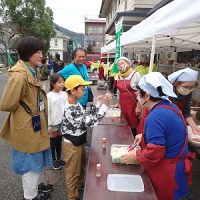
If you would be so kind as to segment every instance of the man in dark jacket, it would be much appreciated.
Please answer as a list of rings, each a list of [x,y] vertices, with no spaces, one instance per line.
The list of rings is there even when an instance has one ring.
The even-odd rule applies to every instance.
[[[60,54],[56,53],[55,57],[56,57],[55,61],[54,62],[54,73],[56,73],[64,68],[64,63],[61,59],[60,61]]]

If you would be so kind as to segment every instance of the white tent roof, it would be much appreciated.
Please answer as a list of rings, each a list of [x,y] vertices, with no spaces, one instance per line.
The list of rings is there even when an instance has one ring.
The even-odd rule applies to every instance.
[[[113,51],[111,50],[115,51],[116,43],[116,41],[114,41],[105,46],[101,48],[101,53],[107,53]]]
[[[156,35],[156,48],[164,48],[168,47],[172,48],[176,47],[176,51],[185,51],[193,49],[200,49],[200,14],[199,10],[200,4],[200,0],[176,0],[172,2],[161,8],[137,25],[132,27],[131,29],[123,34],[122,35],[120,41],[122,47],[129,48],[137,47],[146,48],[150,48],[151,46],[153,36]],[[102,51],[109,52],[115,49],[115,41],[102,48]]]

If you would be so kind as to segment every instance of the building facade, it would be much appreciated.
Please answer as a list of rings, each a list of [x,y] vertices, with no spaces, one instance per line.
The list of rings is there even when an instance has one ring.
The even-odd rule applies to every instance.
[[[127,31],[135,25],[139,23],[146,18],[149,11],[156,5],[162,1],[160,0],[103,0],[101,6],[100,10],[99,17],[103,17],[106,18],[105,39],[105,43],[107,44],[113,41],[115,37],[115,23],[119,21],[123,18],[123,32]],[[128,56],[131,59],[136,59],[136,56],[137,57],[139,61],[143,59],[149,59],[145,57],[149,56],[148,55],[137,54],[137,55],[132,52],[123,52],[124,56]]]
[[[101,6],[99,16],[100,17],[106,18],[106,23],[105,34],[106,34],[105,38],[105,42],[106,44],[110,42],[114,39],[115,33],[115,23],[117,22],[123,17],[124,20],[123,25],[123,31],[125,32],[131,28],[133,26],[139,23],[146,18],[147,13],[157,4],[162,0],[103,0]]]
[[[60,54],[60,59],[64,61],[65,63],[69,63],[71,60],[71,55],[69,51],[68,46],[70,38],[63,33],[57,30],[56,31],[56,36],[53,38],[51,38],[50,43],[49,55],[53,56],[54,58],[57,53]]]
[[[104,44],[104,41],[106,21],[105,19],[89,19],[85,18],[85,33],[84,46],[88,53],[99,53],[101,52],[101,48]]]

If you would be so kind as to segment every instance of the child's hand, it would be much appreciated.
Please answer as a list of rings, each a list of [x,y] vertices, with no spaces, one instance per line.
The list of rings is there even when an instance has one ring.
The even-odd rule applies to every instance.
[[[110,106],[113,108],[119,108],[119,104],[118,103]]]
[[[112,96],[111,94],[107,93],[106,93],[103,98],[102,101],[102,103],[106,105],[107,106],[109,106]]]
[[[48,128],[48,134],[51,138],[52,134],[52,129],[50,128]]]
[[[102,102],[104,95],[100,95],[97,97],[97,101]]]

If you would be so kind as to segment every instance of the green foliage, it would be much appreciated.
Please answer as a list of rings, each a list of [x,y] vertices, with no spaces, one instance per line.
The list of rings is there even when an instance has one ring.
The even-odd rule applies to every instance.
[[[50,39],[55,35],[55,32],[53,26],[53,14],[52,10],[48,7],[45,7],[45,0],[1,0],[0,5],[0,13],[3,13],[3,19],[4,23],[9,22],[12,26],[9,27],[15,30],[13,31],[21,36],[21,37],[31,35],[39,38],[44,42],[45,46],[45,51],[46,53],[49,48],[50,43]]]

